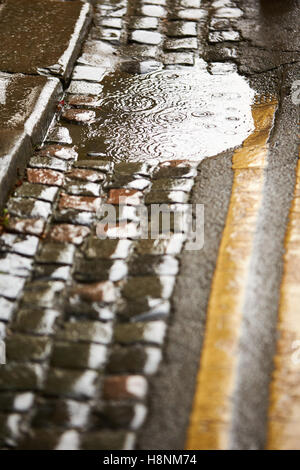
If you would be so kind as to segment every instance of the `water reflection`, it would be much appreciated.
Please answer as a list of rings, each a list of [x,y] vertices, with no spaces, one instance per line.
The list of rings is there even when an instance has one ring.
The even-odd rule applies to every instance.
[[[235,72],[227,75],[211,75],[205,70],[196,67],[188,69],[158,71],[143,75],[132,75],[122,72],[117,72],[106,77],[103,81],[103,94],[95,121],[87,126],[68,125],[74,142],[79,148],[80,158],[86,158],[86,152],[100,152],[117,161],[144,161],[154,162],[170,159],[188,158],[192,160],[200,160],[241,144],[253,130],[253,123],[251,109],[254,93],[246,81]]]

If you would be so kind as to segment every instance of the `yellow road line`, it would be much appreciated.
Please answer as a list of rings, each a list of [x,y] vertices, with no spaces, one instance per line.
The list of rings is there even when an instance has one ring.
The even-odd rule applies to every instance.
[[[186,449],[193,450],[227,449],[232,415],[231,399],[236,382],[237,364],[237,357],[247,277],[257,219],[262,197],[263,182],[268,150],[268,140],[273,123],[277,103],[270,98],[255,103],[251,109],[256,130],[244,141],[242,148],[234,152],[232,163],[234,174],[233,186],[227,219],[221,243],[208,306],[206,330],[203,348],[197,380],[194,402],[189,424]]]
[[[300,268],[300,159],[297,168],[297,176],[294,195],[294,199],[292,203],[285,242],[284,269],[281,287],[278,324],[279,338],[277,344],[277,350],[275,358],[275,367],[271,384],[268,431],[267,448],[276,450],[300,450]]]

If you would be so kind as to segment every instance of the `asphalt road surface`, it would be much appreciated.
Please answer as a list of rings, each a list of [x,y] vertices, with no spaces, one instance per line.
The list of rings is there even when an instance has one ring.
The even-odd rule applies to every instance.
[[[28,161],[5,202],[0,221],[0,334],[6,347],[6,365],[0,365],[0,443],[3,449],[200,449],[300,449],[300,274],[300,247],[299,82],[299,24],[300,2],[296,0],[119,0],[94,1],[91,24],[82,19],[78,40],[84,43],[70,54],[63,52],[78,16],[83,15],[80,2],[54,2],[57,9],[75,7],[64,29],[62,21],[54,48],[52,40],[39,42],[39,21],[34,21],[35,49],[31,63],[15,61],[22,47],[22,30],[14,44],[9,36],[8,14],[20,24],[19,14],[29,21],[31,4],[20,0],[17,18],[10,1],[0,4],[0,37],[11,50],[11,60],[0,50],[0,136],[21,132],[37,96],[51,81],[56,113],[48,130],[50,118],[32,134]],[[159,206],[178,215],[154,237],[149,233],[154,217],[149,208]],[[190,209],[200,230],[200,245],[191,249],[189,233]],[[25,28],[24,48],[29,47],[30,29]],[[138,227],[143,219],[146,229],[142,240]],[[44,23],[51,26],[56,17],[49,13]]]

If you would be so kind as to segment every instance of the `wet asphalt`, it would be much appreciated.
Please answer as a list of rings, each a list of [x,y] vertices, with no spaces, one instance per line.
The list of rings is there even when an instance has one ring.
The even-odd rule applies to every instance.
[[[139,28],[129,29],[130,41],[123,41],[117,55],[111,48],[119,43],[113,32],[107,55],[109,66],[119,64],[102,82],[100,90],[97,80],[88,82],[88,89],[82,90],[75,79],[72,95],[102,94],[100,106],[93,104],[94,111],[84,114],[90,103],[84,100],[80,113],[63,111],[46,145],[74,143],[78,151],[77,171],[95,170],[87,156],[96,160],[98,156],[103,168],[107,163],[103,156],[117,165],[121,162],[157,165],[166,160],[183,159],[188,147],[190,160],[199,162],[194,187],[188,201],[205,206],[205,241],[203,249],[197,252],[182,251],[179,260],[180,269],[171,301],[171,315],[166,319],[168,330],[162,349],[162,360],[157,373],[149,378],[148,411],[145,423],[137,432],[137,449],[184,449],[205,333],[206,315],[217,260],[231,195],[233,180],[232,160],[233,150],[251,133],[250,104],[254,94],[277,96],[278,106],[271,137],[261,205],[259,212],[244,301],[242,327],[238,355],[238,378],[232,399],[233,411],[229,444],[229,449],[264,449],[267,437],[267,414],[269,402],[269,386],[274,365],[273,360],[277,337],[276,330],[286,228],[295,185],[295,170],[298,158],[298,136],[299,108],[291,99],[292,83],[300,78],[299,53],[299,24],[300,2],[296,0],[242,0],[230,2],[231,13],[216,15],[209,0],[200,2],[207,15],[196,20],[200,45],[192,71],[186,70],[191,60],[190,52],[180,52],[182,46],[166,44],[162,56],[158,38],[163,28],[156,30],[156,18],[162,18],[165,13],[152,5],[146,20],[154,23],[150,33],[139,33]],[[123,374],[141,371],[121,356],[119,345],[113,345],[112,360],[103,373],[110,378],[113,373]],[[234,91],[242,90],[239,98],[230,97],[233,112],[242,109],[236,134],[226,112],[226,95],[234,85]],[[96,55],[93,46],[85,48],[78,65],[90,65]],[[137,21],[139,3],[129,2],[127,22]],[[139,46],[159,49],[150,60],[142,61]],[[109,169],[105,168],[112,190],[129,181],[125,177],[119,173],[116,187]],[[167,17],[172,25],[179,2],[166,4]],[[220,67],[231,67],[234,73],[227,82],[226,74],[213,73]],[[44,405],[44,395],[40,394],[36,407],[40,416],[49,405]],[[89,224],[88,201],[82,200],[85,226]],[[67,221],[77,227],[78,214],[64,214]],[[60,201],[62,209],[69,209],[74,199],[66,197]],[[120,441],[104,437],[111,447],[123,445],[123,434]],[[179,47],[179,64],[173,63],[172,47]],[[222,36],[229,28],[229,20],[234,27],[235,36]],[[149,75],[140,74],[143,67],[156,69]],[[62,127],[66,137],[61,143],[57,137]],[[30,445],[36,448],[43,441],[37,437]],[[35,169],[42,164],[37,158],[30,166]],[[63,221],[56,211],[53,224]],[[106,409],[100,419],[112,419]],[[145,180],[149,170],[138,168]],[[77,125],[85,119],[90,120],[90,126]],[[59,351],[53,359],[60,367]],[[81,303],[77,309],[85,307],[89,311],[88,303]],[[138,346],[132,357],[138,357],[140,350]],[[132,261],[133,269],[144,271]],[[92,433],[98,431],[97,425],[91,425]],[[150,27],[144,18],[143,29]],[[56,232],[56,242],[63,235]],[[119,429],[118,425],[112,424],[114,432]],[[128,313],[125,308],[121,324]],[[50,386],[45,393],[53,393]],[[89,191],[100,191],[93,186]],[[93,178],[103,178],[96,173]],[[98,34],[94,27],[92,35]],[[79,268],[78,281],[82,275]],[[81,231],[78,236],[87,236]]]
[[[299,13],[300,3],[296,1],[254,1],[237,1],[246,15],[238,23],[238,28],[244,40],[237,48],[237,56],[234,60],[240,71],[250,79],[251,86],[259,93],[270,93],[280,96],[280,103],[271,139],[271,147],[263,193],[263,199],[257,229],[244,309],[245,313],[240,347],[239,378],[234,397],[235,412],[231,430],[230,449],[263,449],[266,442],[266,427],[268,403],[268,389],[273,369],[273,359],[277,336],[276,327],[282,268],[283,245],[290,206],[295,184],[295,171],[298,158],[298,137],[299,109],[291,100],[291,86],[300,76],[299,57]],[[192,197],[193,203],[205,203],[205,246],[197,256],[184,252],[181,259],[181,269],[177,282],[173,301],[174,315],[171,322],[168,341],[164,352],[165,362],[160,370],[158,379],[152,382],[151,411],[147,424],[140,438],[141,448],[172,449],[182,449],[186,440],[186,432],[192,407],[194,389],[205,330],[205,318],[212,279],[230,197],[232,180],[231,155],[226,154],[201,162]],[[222,59],[222,49],[208,46],[205,52],[206,59]]]

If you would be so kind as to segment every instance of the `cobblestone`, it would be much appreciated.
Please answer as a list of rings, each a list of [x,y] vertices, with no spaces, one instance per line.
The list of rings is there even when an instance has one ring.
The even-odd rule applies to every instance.
[[[44,392],[52,396],[59,396],[78,399],[85,399],[92,398],[95,394],[99,377],[97,372],[91,370],[87,370],[83,372],[75,370],[59,369],[51,368],[48,374],[47,381],[45,385]]]
[[[90,169],[97,170],[103,172],[107,172],[111,170],[112,168],[112,164],[110,161],[102,160],[83,160],[76,162],[73,166],[77,168]]]
[[[30,334],[41,335],[49,335],[53,334],[54,330],[54,325],[56,320],[59,316],[61,312],[51,309],[49,309],[24,307],[19,309],[18,314],[11,325],[13,330]]]
[[[166,41],[165,40],[164,47],[166,50],[179,50],[177,51],[184,50],[188,50],[197,49],[198,46],[196,38],[188,38],[180,39],[182,38],[178,39],[170,39]]]
[[[134,399],[143,400],[146,396],[148,389],[148,383],[144,376],[138,375],[128,375],[130,376],[122,375],[115,375],[113,376],[108,376],[104,379],[103,386],[103,398],[107,400],[117,400]]]
[[[62,119],[72,123],[77,123],[88,124],[92,122],[96,117],[96,115],[95,111],[91,110],[67,109],[69,110],[65,110],[62,114]]]
[[[193,65],[194,63],[194,57],[192,53],[182,52],[174,53],[172,52],[164,54],[163,59],[164,63],[167,65]]]
[[[68,183],[65,188],[67,194],[75,196],[99,196],[101,190],[98,185],[94,183],[89,183],[76,182],[72,183]]]
[[[80,230],[79,225],[88,226],[92,224],[95,218],[95,213],[91,212],[87,212],[83,211],[81,212],[76,209],[66,209],[58,208],[54,213],[53,217],[53,221],[60,225],[56,227],[58,231],[55,231],[55,237],[58,236],[59,237],[54,239],[57,241],[64,241],[76,244],[81,244],[83,240],[89,233],[89,231]],[[54,237],[52,231],[50,233],[50,237]],[[57,232],[63,232],[60,237]],[[76,237],[72,239],[72,234]]]
[[[66,281],[70,278],[71,268],[68,266],[58,266],[55,264],[50,265],[36,265],[32,274],[33,280],[54,281]]]
[[[184,192],[179,190],[173,191],[155,190],[157,191],[152,191],[148,194],[146,195],[145,199],[145,203],[148,204],[160,204],[165,203],[163,204],[174,203],[187,203],[189,199],[189,195],[188,195]]]
[[[68,95],[67,102],[70,106],[86,108],[99,108],[100,106],[101,100],[96,98],[97,97],[82,95]]]
[[[4,274],[0,273],[0,295],[8,298],[9,299],[16,299],[21,292],[24,286],[25,282],[26,281],[22,278],[14,276],[8,274]]]
[[[100,370],[104,367],[106,360],[107,348],[104,346],[96,344],[91,345],[87,344],[63,342],[55,342],[53,348],[51,359],[51,364],[53,367],[74,369],[89,369]]]
[[[90,231],[89,227],[82,227],[74,225],[68,224],[60,224],[54,226],[51,230],[49,236],[52,240],[59,242],[68,243],[72,243],[76,245],[82,244],[85,238],[89,235]]]
[[[106,302],[108,303],[116,301],[116,294],[114,286],[112,282],[107,281],[105,282],[101,282],[90,284],[79,284],[74,289],[73,293],[79,296],[83,299],[98,302]]]
[[[41,387],[44,374],[41,365],[35,364],[31,364],[11,363],[6,365],[6,367],[1,370],[0,383],[0,391],[10,391],[14,392],[19,391],[35,391]]]
[[[47,219],[51,212],[51,206],[49,203],[31,198],[21,198],[17,197],[15,198],[11,198],[8,205],[8,209],[9,213],[17,217],[22,217],[22,216],[34,218],[38,218]]]
[[[42,236],[46,225],[45,220],[41,219],[27,219],[14,217],[10,217],[8,223],[7,228],[12,232],[16,232],[21,234],[25,234],[38,236]]]
[[[93,422],[95,427],[99,428],[126,429],[133,431],[137,431],[144,423],[147,413],[147,409],[145,405],[141,404],[126,403],[124,404],[117,404],[107,404],[103,406],[101,410],[96,414],[94,416]]]
[[[50,425],[50,427],[71,428],[84,428],[87,424],[89,416],[89,408],[88,404],[83,403],[73,400],[52,399],[50,400],[40,399],[38,402],[38,410],[33,420],[33,425],[37,428],[41,429],[46,428]]]
[[[72,265],[74,257],[75,249],[73,245],[67,244],[61,244],[49,242],[44,242],[41,247],[36,259],[38,263],[52,263],[66,265]]]
[[[73,196],[66,194],[62,193],[60,197],[59,205],[59,209],[72,209],[90,212],[97,212],[100,206],[100,199],[95,197],[83,196]]]
[[[62,340],[76,342],[83,342],[105,344],[109,344],[112,339],[113,329],[112,324],[108,323],[103,323],[90,321],[90,322],[83,321],[79,322],[73,322],[65,323],[63,329],[58,330],[56,337]]]
[[[195,22],[174,21],[167,25],[167,36],[170,37],[196,37],[197,35],[197,23]]]
[[[70,94],[85,95],[92,95],[96,97],[100,95],[102,90],[102,86],[97,83],[89,82],[85,81],[73,80],[70,85],[68,89],[68,93]],[[72,141],[68,139],[65,143],[72,143]],[[50,140],[54,140],[53,139],[50,134]]]
[[[43,185],[37,184],[33,184],[26,182],[14,192],[17,199],[18,197],[27,198],[32,198],[42,200],[48,202],[53,202],[56,196],[58,191],[57,187],[52,187],[50,186],[46,187]]]
[[[38,337],[19,334],[14,334],[12,337],[8,336],[6,340],[6,344],[7,360],[17,362],[43,362],[49,357],[51,350],[51,344],[50,340],[46,337]]]
[[[132,40],[133,41],[144,44],[155,45],[159,45],[162,41],[162,37],[159,33],[146,30],[137,30],[132,32],[131,36]]]
[[[43,169],[57,170],[62,172],[68,170],[68,163],[57,158],[35,156],[33,157],[32,157],[29,163],[30,166]]]
[[[46,145],[41,149],[39,150],[37,154],[38,156],[51,157],[55,157],[59,158],[63,160],[72,160],[72,161],[77,159],[78,155],[74,147],[68,147],[60,145]]]
[[[25,304],[33,305],[41,307],[50,308],[54,306],[58,303],[61,294],[64,288],[64,282],[51,282],[39,281],[35,281],[27,285],[22,299]]]
[[[32,260],[29,258],[15,254],[9,253],[5,254],[0,254],[1,269],[1,273],[6,273],[22,277],[26,277],[29,273],[31,269],[32,265]]]
[[[129,240],[112,240],[108,239],[104,240],[101,240],[97,238],[89,238],[85,253],[86,257],[90,258],[103,259],[125,259],[128,257],[130,248],[133,243]]]
[[[70,135],[69,130],[65,127],[61,126],[57,124],[50,128],[47,137],[47,143],[52,143],[65,145],[72,144],[72,139]]]
[[[40,169],[42,170],[34,169],[29,169],[31,168],[27,169],[27,174],[28,182],[31,183],[39,183],[45,185],[47,185],[62,186],[64,181],[64,176],[60,173],[56,171],[52,170]]]
[[[5,321],[9,321],[12,319],[12,315],[14,310],[14,303],[9,301],[6,299],[2,297],[0,297],[0,320]]]
[[[160,348],[148,347],[144,348],[138,345],[132,345],[134,346],[120,347],[116,346],[112,349],[107,368],[108,372],[116,374],[123,373],[139,374],[140,373],[148,375],[152,375],[156,373],[162,356]]]
[[[120,324],[116,326],[115,330],[114,339],[117,343],[123,344],[146,343],[152,343],[158,345],[162,345],[164,339],[166,328],[166,324],[161,321],[152,321],[154,322],[146,323]]]
[[[21,413],[29,410],[33,403],[34,396],[33,393],[28,392],[22,393],[18,393],[4,392],[0,394],[0,410],[6,412],[13,412],[13,411]]]
[[[8,233],[4,233],[1,237],[0,242],[0,251],[7,251],[20,254],[26,256],[34,256],[36,252],[38,245],[39,241],[37,237],[20,235],[12,234]]]
[[[92,259],[88,260],[82,259],[78,260],[75,266],[74,277],[77,281],[82,282],[94,282],[98,281],[111,280],[115,282],[119,281],[125,277],[127,273],[127,265],[123,261],[119,260],[118,261],[102,260],[101,265],[97,259]]]
[[[140,192],[136,190],[122,189],[111,189],[109,193],[109,196],[107,200],[107,204],[119,205],[121,200],[122,201],[121,203],[128,205],[140,205],[143,194]]]
[[[141,298],[136,300],[122,301],[118,308],[118,314],[121,319],[129,319],[132,321],[150,321],[168,317],[170,310],[170,303],[161,299],[149,298],[145,299]]]
[[[134,449],[136,433],[144,423],[147,414],[148,378],[157,373],[162,357],[162,351],[171,309],[171,298],[179,268],[178,256],[186,239],[173,221],[167,239],[143,240],[138,238],[138,206],[142,203],[168,203],[174,208],[188,201],[197,171],[188,154],[185,160],[170,160],[168,153],[161,163],[128,161],[108,156],[100,144],[93,142],[91,124],[101,122],[106,111],[102,93],[110,83],[112,73],[138,74],[157,73],[168,65],[180,70],[180,66],[193,66],[197,57],[207,13],[198,0],[178,1],[170,13],[165,0],[117,2],[95,2],[94,24],[73,72],[71,82],[43,145],[37,148],[29,162],[25,178],[8,202],[10,216],[6,232],[0,236],[1,263],[9,274],[0,273],[0,320],[4,322],[10,363],[0,371],[0,437],[4,445],[28,449]],[[210,37],[233,38],[232,15],[228,26],[228,9],[218,9],[219,21],[210,21]],[[118,205],[120,196],[128,207],[123,211],[118,208],[116,224],[108,229],[100,220],[98,211],[103,203]],[[88,133],[91,145],[83,147]],[[7,419],[14,420],[15,434]],[[98,239],[99,232],[106,235],[106,240]]]

